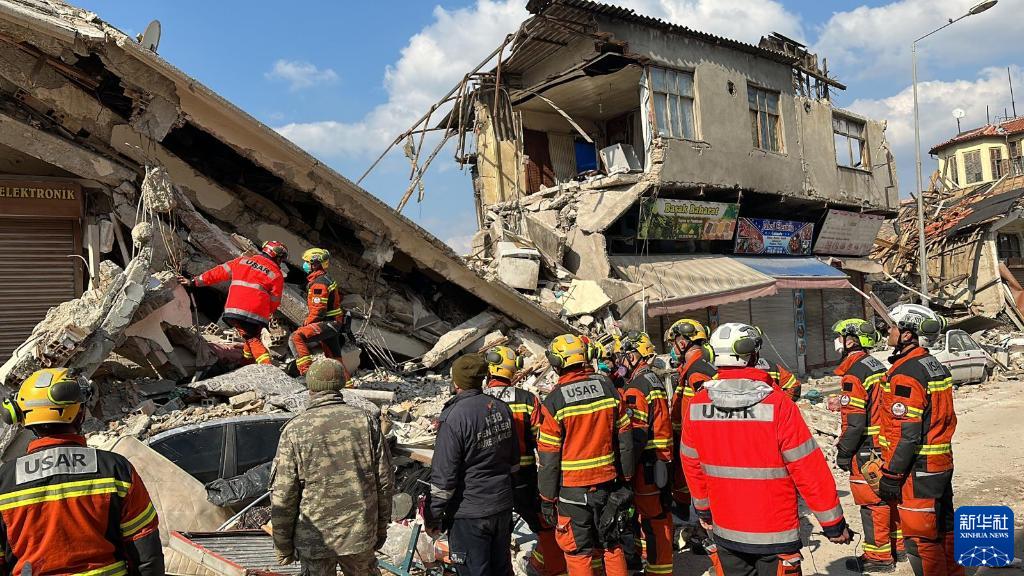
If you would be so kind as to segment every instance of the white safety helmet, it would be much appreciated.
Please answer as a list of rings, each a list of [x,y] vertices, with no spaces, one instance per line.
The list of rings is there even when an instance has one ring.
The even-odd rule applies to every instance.
[[[922,338],[931,339],[939,335],[946,325],[944,319],[926,306],[918,304],[900,304],[893,307],[889,314],[900,330],[910,331]]]
[[[709,343],[714,353],[714,364],[718,367],[738,367],[747,366],[751,355],[759,351],[763,342],[762,332],[756,327],[741,323],[726,323],[719,326],[710,336]]]

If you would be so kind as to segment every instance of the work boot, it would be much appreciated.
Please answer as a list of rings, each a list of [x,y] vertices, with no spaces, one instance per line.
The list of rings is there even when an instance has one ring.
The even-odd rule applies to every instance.
[[[850,571],[875,574],[880,573],[890,573],[896,571],[896,561],[894,560],[888,562],[866,558],[862,554],[861,556],[846,560],[846,568]]]
[[[908,562],[908,557],[906,551],[896,551],[894,555],[895,560],[897,563],[902,562]]]

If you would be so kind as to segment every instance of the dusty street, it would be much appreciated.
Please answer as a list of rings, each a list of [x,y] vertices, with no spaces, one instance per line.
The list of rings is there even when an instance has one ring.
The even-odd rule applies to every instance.
[[[1013,509],[1016,527],[1015,549],[1017,558],[1024,556],[1024,443],[1019,439],[1024,438],[1024,383],[1020,380],[1002,380],[998,377],[986,384],[962,386],[956,392],[958,423],[954,444],[956,472],[954,478],[956,506],[971,505],[1008,505]],[[834,469],[837,484],[848,521],[857,533],[854,546],[840,546],[831,543],[821,535],[818,525],[804,523],[804,575],[820,574],[844,575],[857,573],[845,569],[845,560],[861,553],[861,530],[859,512],[850,495],[846,473]],[[706,559],[685,553],[677,555],[676,568],[678,574],[691,574],[711,566]],[[913,573],[908,563],[901,563],[896,574],[909,576]],[[997,569],[998,574],[1024,574],[1024,569]],[[982,574],[983,570],[968,569],[969,574]],[[825,442],[829,437],[818,435],[819,442]]]

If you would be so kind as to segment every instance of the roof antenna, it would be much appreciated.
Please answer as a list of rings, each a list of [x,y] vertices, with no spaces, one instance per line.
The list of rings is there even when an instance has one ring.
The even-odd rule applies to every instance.
[[[139,42],[143,49],[151,51],[155,53],[158,49],[161,35],[161,23],[157,20],[153,20],[147,27]]]
[[[957,125],[957,134],[961,134],[961,124],[960,120],[966,116],[966,112],[961,108],[957,108],[952,111],[952,116],[956,119]]]
[[[1009,66],[1007,67],[1009,90],[1010,90],[1011,104],[1011,108],[1013,113],[1013,117],[1016,118],[1017,116],[1015,105],[1014,95],[1013,91],[1011,70]]]
[[[989,107],[990,106],[986,105],[986,116],[987,122],[986,122],[989,126],[991,123],[991,119],[990,114]]]

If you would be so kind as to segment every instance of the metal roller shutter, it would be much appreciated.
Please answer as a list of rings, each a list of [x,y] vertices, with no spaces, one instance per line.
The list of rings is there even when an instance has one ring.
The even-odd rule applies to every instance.
[[[826,340],[824,334],[826,329],[823,325],[823,290],[805,290],[805,299],[804,303],[806,331],[806,364],[808,368],[819,368],[827,365],[826,346],[832,347],[831,339]]]
[[[831,327],[838,321],[851,318],[864,318],[864,299],[851,289],[824,289],[823,294],[823,321],[827,340],[826,355],[829,365],[837,365],[841,360],[841,354],[836,352],[832,343],[834,336],[831,332]],[[851,282],[856,280],[851,273]]]
[[[16,347],[22,344],[37,323],[44,318],[49,308],[76,297],[75,274],[76,260],[67,256],[75,253],[75,221],[71,219],[40,219],[0,218],[0,312],[0,362],[5,361]]]
[[[762,349],[762,355],[771,360],[780,360],[786,368],[796,374],[798,370],[796,351],[796,332],[793,293],[792,289],[780,289],[776,295],[760,298],[751,303],[751,320],[754,325],[760,327],[768,340]]]

